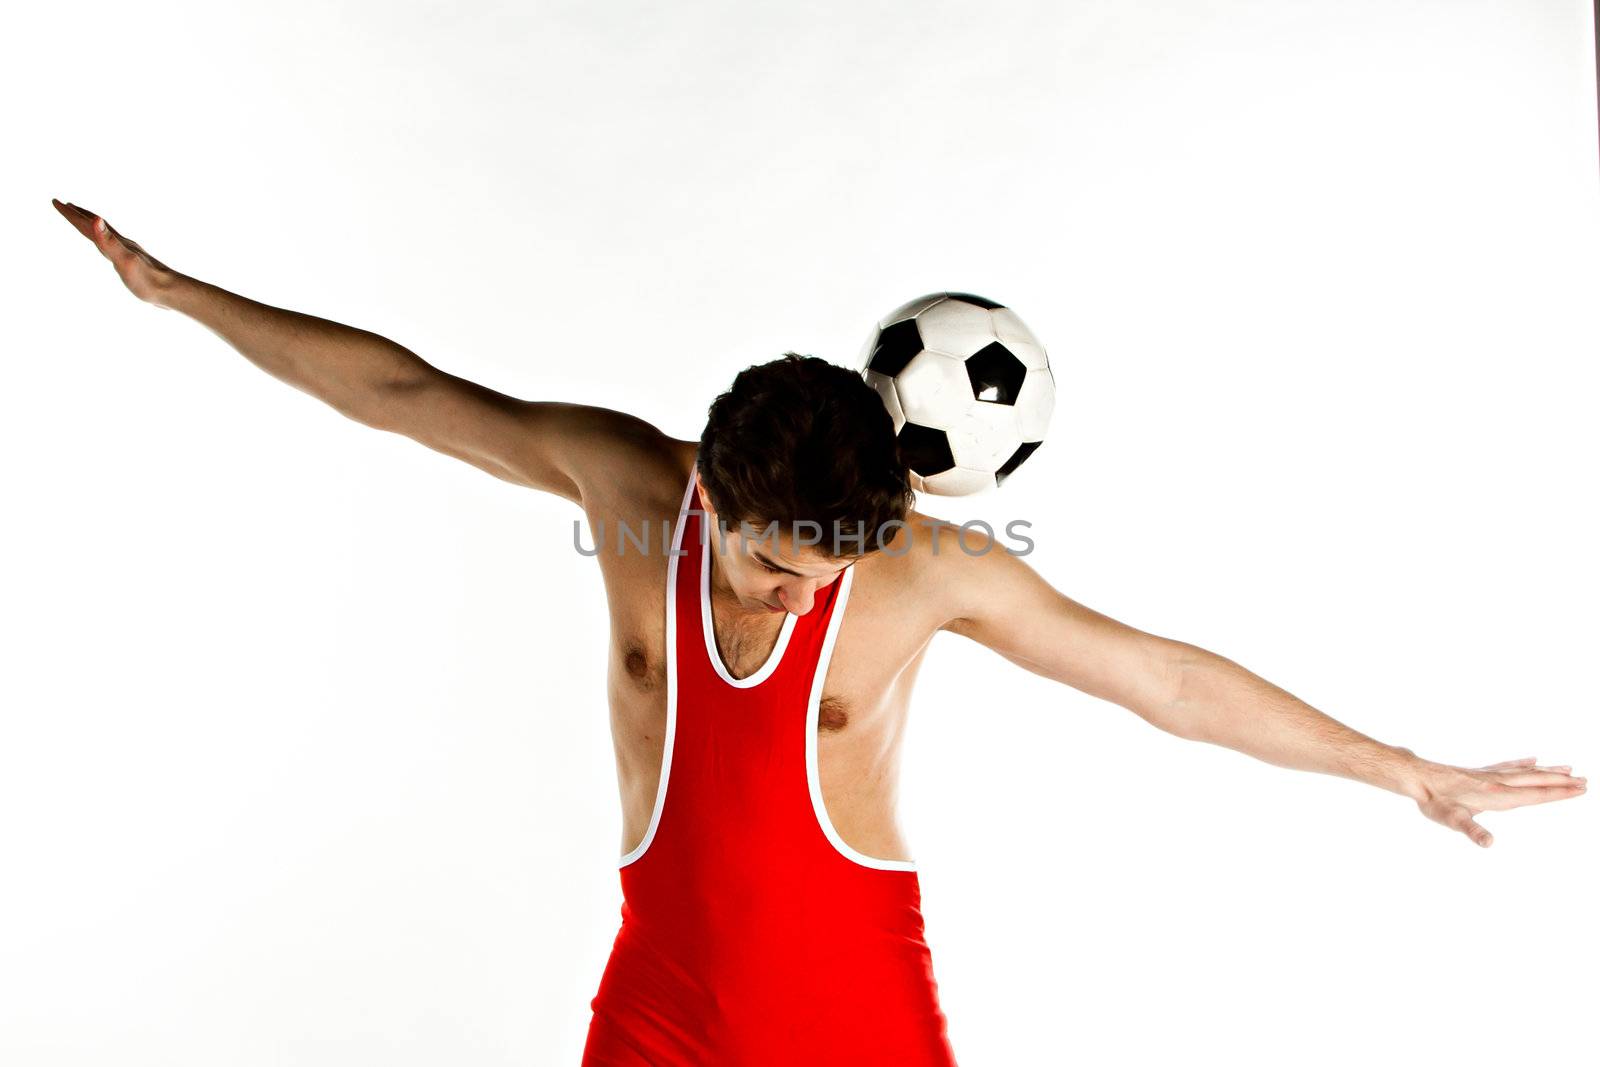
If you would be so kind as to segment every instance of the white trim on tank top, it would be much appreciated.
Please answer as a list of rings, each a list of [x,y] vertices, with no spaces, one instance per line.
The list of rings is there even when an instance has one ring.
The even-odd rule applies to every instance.
[[[633,863],[645,853],[657,832],[668,788],[675,737],[677,713],[676,626],[676,595],[678,564],[681,546],[695,483],[692,473],[678,515],[667,570],[665,616],[665,651],[667,671],[667,716],[658,788],[647,830],[639,846],[620,858],[619,869]]]
[[[739,688],[749,688],[759,684],[771,675],[779,664],[799,617],[788,611],[774,646],[763,665],[754,673],[743,679],[735,679],[726,668],[716,645],[709,591],[710,549],[713,539],[706,527],[705,517],[702,513],[699,526],[702,540],[700,587],[702,629],[708,657],[720,678],[730,685]]]
[[[809,793],[817,822],[831,844],[844,857],[860,865],[875,869],[917,871],[916,861],[881,859],[864,855],[847,844],[838,833],[827,812],[822,792],[818,767],[818,730],[822,692],[835,643],[853,581],[855,567],[851,566],[844,571],[816,666],[808,702],[806,725],[806,768]]]

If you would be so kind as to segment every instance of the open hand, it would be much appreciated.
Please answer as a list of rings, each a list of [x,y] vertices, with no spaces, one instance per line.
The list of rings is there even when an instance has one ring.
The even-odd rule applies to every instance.
[[[150,255],[138,244],[113,230],[105,219],[75,205],[52,199],[52,203],[61,214],[111,262],[125,286],[139,299],[163,307],[163,299],[180,276]]]
[[[1469,769],[1432,763],[1421,781],[1423,796],[1416,800],[1422,813],[1437,822],[1464,833],[1481,847],[1490,847],[1493,836],[1474,820],[1474,816],[1485,810],[1502,810],[1577,796],[1586,790],[1586,778],[1571,776],[1571,766],[1538,766],[1534,757]]]

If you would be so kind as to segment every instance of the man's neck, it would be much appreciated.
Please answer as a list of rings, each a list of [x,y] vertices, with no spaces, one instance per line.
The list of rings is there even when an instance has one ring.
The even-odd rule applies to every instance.
[[[727,580],[722,562],[722,553],[719,549],[717,542],[713,539],[708,556],[708,562],[710,567],[709,588],[712,599],[724,603],[740,614],[755,614],[745,609]]]
[[[783,614],[763,608],[748,608],[726,580],[715,541],[708,556],[711,563],[709,590],[713,606],[720,605],[724,611],[723,620],[741,625],[752,624],[758,621],[764,622],[770,619],[782,620]]]

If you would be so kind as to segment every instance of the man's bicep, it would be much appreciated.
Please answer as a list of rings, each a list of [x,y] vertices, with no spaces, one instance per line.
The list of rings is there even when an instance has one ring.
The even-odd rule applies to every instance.
[[[1176,642],[1136,629],[1069,598],[1044,580],[1026,561],[993,544],[990,551],[952,568],[952,617],[942,628],[983,644],[1024,669],[1133,710],[1157,706],[1175,693]]]
[[[584,483],[592,478],[604,478],[630,448],[657,448],[665,438],[653,425],[635,416],[605,408],[568,402],[520,400],[442,371],[415,384],[394,391],[382,426],[408,436],[434,450],[469,463],[501,479],[581,503]]]

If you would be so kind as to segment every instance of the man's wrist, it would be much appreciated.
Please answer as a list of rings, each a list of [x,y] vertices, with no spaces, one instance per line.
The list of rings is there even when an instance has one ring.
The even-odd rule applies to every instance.
[[[161,307],[192,315],[197,300],[202,298],[206,283],[171,270],[155,279],[153,284],[154,288],[150,302]]]
[[[1381,776],[1374,784],[1421,802],[1429,795],[1427,784],[1430,769],[1434,766],[1431,762],[1416,756],[1412,750],[1398,746],[1386,745],[1387,754]]]

